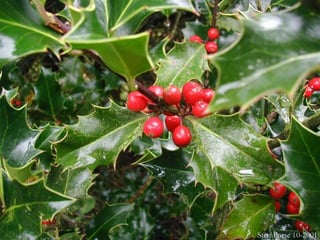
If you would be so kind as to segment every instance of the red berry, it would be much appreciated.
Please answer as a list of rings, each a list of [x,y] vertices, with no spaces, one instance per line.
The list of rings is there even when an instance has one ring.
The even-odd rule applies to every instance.
[[[211,100],[214,98],[215,94],[215,91],[213,89],[207,88],[205,89],[203,89],[202,92],[202,100],[208,103],[212,101]]]
[[[288,196],[288,201],[292,204],[298,207],[300,207],[300,200],[297,194],[293,192],[290,192]]]
[[[169,87],[165,89],[163,96],[165,102],[170,105],[175,105],[180,103],[181,99],[181,93],[180,88],[176,87],[178,86],[170,85]]]
[[[13,99],[12,98],[11,103],[14,107],[21,107],[23,103],[22,102],[20,99]]]
[[[299,212],[299,207],[289,202],[289,204],[288,202],[286,206],[287,212],[287,213],[292,214],[298,214]]]
[[[147,99],[144,95],[137,91],[134,91],[129,93],[127,99],[127,108],[132,111],[137,112],[141,111],[147,107]]]
[[[164,91],[162,87],[155,85],[153,85],[148,88],[148,89],[156,95],[161,98],[163,98]]]
[[[186,103],[186,104],[190,105],[194,105],[194,104],[202,99],[202,87],[199,83],[192,81],[190,81],[185,84],[184,85],[182,89],[182,96]]]
[[[166,116],[165,119],[165,123],[166,127],[168,130],[169,131],[173,132],[175,128],[179,126],[180,124],[181,126],[181,119],[180,117],[176,115],[171,115],[173,116]]]
[[[202,41],[201,37],[197,35],[194,35],[190,37],[189,40],[189,41],[193,42],[202,43]]]
[[[176,127],[173,132],[172,138],[174,143],[179,147],[186,147],[191,141],[191,133],[188,127],[181,125],[177,127]]]
[[[277,182],[274,183],[274,188],[270,188],[269,191],[270,196],[275,199],[279,199],[283,197],[286,193],[286,189],[287,190],[285,186]]]
[[[162,120],[158,117],[152,117],[148,119],[147,119],[144,124],[143,127],[143,131],[145,135],[152,138],[156,138],[161,136],[164,130],[164,128]]]
[[[311,227],[306,223],[300,220],[296,220],[294,224],[296,229],[301,232],[306,231],[310,232],[311,231]]]
[[[219,38],[220,34],[219,30],[216,28],[213,27],[209,29],[207,33],[208,37],[210,40],[214,40],[218,38]]]
[[[55,217],[53,220],[48,219],[44,220],[42,220],[41,224],[44,225],[52,225],[56,223]]]
[[[308,87],[312,88],[314,91],[320,91],[320,77],[315,77],[311,79],[308,83]]]
[[[208,41],[205,45],[206,50],[208,54],[212,54],[217,52],[218,51],[218,47],[217,43],[212,41]]]
[[[208,115],[209,114],[208,107],[208,103],[204,101],[201,100],[197,102],[192,106],[192,114],[196,117],[201,118]]]
[[[275,201],[275,206],[276,212],[279,212],[281,208],[281,204],[280,201]]]
[[[305,89],[304,96],[306,98],[310,98],[312,95],[314,90],[312,90],[314,89],[309,86],[308,85]]]

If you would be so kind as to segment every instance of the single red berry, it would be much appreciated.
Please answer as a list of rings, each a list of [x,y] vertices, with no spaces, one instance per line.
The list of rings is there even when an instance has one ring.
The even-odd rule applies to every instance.
[[[315,77],[311,79],[308,83],[308,87],[312,88],[314,91],[320,91],[320,77]]]
[[[202,43],[202,41],[201,37],[197,35],[194,35],[190,37],[189,40],[189,41],[198,43]]]
[[[214,98],[215,94],[215,91],[213,89],[207,88],[205,89],[203,89],[202,92],[202,100],[208,103],[212,101],[211,100]]]
[[[161,86],[153,85],[148,88],[148,89],[156,95],[161,98],[163,98],[164,90]]]
[[[21,107],[23,103],[22,102],[20,99],[13,99],[12,98],[11,103],[14,107]]]
[[[300,220],[296,220],[294,224],[296,229],[301,232],[306,231],[310,232],[311,230],[310,224],[309,226],[307,223],[306,223]]]
[[[144,124],[143,127],[143,131],[145,135],[152,138],[156,138],[161,136],[164,130],[164,126],[162,120],[158,117],[152,117],[148,119],[147,119]]]
[[[137,112],[141,111],[147,107],[147,99],[144,95],[137,91],[133,91],[128,94],[127,101],[127,108],[132,111]]]
[[[279,199],[283,197],[286,193],[286,189],[287,190],[285,186],[277,182],[275,182],[274,185],[274,187],[269,189],[269,193],[271,197],[275,199]]]
[[[314,89],[309,86],[308,85],[305,89],[304,93],[304,97],[306,98],[310,98],[312,95],[314,90],[312,90]]]
[[[176,115],[171,115],[173,116],[167,116],[165,117],[165,121],[166,129],[167,127],[168,131],[173,132],[175,128],[179,126],[180,124],[181,126],[181,119],[180,117]]]
[[[209,114],[208,107],[208,103],[204,101],[201,100],[197,102],[192,106],[192,112],[193,116],[200,118],[201,118],[208,115]]]
[[[172,137],[174,144],[179,147],[186,147],[191,141],[191,133],[188,127],[181,125],[177,127],[176,127],[173,132]]]
[[[42,220],[41,224],[44,225],[48,225],[46,226],[50,225],[54,225],[56,222],[55,218],[52,220],[48,219],[44,220]]]
[[[170,85],[169,87],[164,90],[164,92],[163,97],[165,102],[170,105],[175,105],[180,103],[181,99],[181,93],[180,88],[176,87],[178,86]]]
[[[292,214],[298,214],[299,212],[299,207],[289,202],[289,204],[288,202],[286,206],[287,212],[287,213]]]
[[[276,212],[279,212],[281,208],[281,204],[280,201],[275,201],[275,208]]]
[[[219,38],[220,34],[219,30],[216,28],[213,27],[209,29],[207,33],[208,37],[210,40],[214,40],[218,38]]]
[[[288,201],[294,205],[298,207],[300,207],[300,200],[297,194],[293,192],[290,192],[288,196]]]
[[[218,47],[217,43],[212,41],[208,41],[205,45],[206,50],[208,54],[212,54],[217,52],[218,51]]]
[[[182,89],[182,96],[186,103],[186,104],[190,105],[194,105],[194,104],[202,99],[202,87],[199,83],[192,81],[190,81],[185,84],[184,85]]]

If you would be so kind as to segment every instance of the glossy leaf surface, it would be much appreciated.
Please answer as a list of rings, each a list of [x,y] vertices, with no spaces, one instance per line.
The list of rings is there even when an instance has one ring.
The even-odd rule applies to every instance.
[[[0,16],[0,58],[0,67],[7,63],[7,62],[28,54],[47,51],[47,47],[56,52],[65,45],[63,42],[59,40],[58,35],[48,29],[36,10],[32,7],[30,3],[23,0],[19,0],[15,1],[4,1],[1,3]]]
[[[0,154],[7,162],[11,167],[21,167],[28,163],[31,159],[42,152],[34,147],[35,142],[40,132],[37,130],[33,130],[27,125],[25,108],[18,110],[13,109],[7,102],[10,102],[16,91],[14,90],[9,91],[3,90],[0,99],[0,114],[1,118],[0,131]]]
[[[168,11],[172,10],[179,9],[196,13],[195,9],[194,9],[190,0],[182,0],[184,1],[176,0],[159,0],[151,1],[137,0],[133,1],[129,0],[125,0],[120,2],[107,1],[106,7],[108,12],[108,20],[107,18],[109,32],[110,31],[113,35],[116,31],[117,35],[122,34],[131,34],[137,31],[139,26],[149,15],[155,12],[162,11]]]
[[[273,223],[274,219],[274,203],[271,198],[265,196],[253,195],[251,196],[246,196],[242,199],[234,204],[234,207],[231,212],[226,222],[223,227],[222,231],[226,238],[229,239],[241,238],[246,239],[258,236],[258,234],[264,231]]]
[[[73,201],[73,199],[56,193],[45,187],[42,180],[28,185],[23,185],[15,180],[10,180],[2,170],[5,209],[3,214],[0,219],[1,226],[0,231],[2,238],[7,239],[27,239],[40,237],[41,231],[41,219],[51,219],[56,212],[60,211],[70,205]]]
[[[193,129],[193,143],[191,147],[194,147],[194,152],[190,165],[194,172],[196,180],[217,192],[216,207],[220,207],[234,197],[236,187],[242,183],[267,184],[283,175],[283,168],[281,164],[273,159],[266,148],[266,139],[258,134],[248,125],[239,119],[237,115],[229,117],[225,117],[212,115],[197,121],[192,121]]]
[[[102,239],[108,236],[109,231],[116,227],[120,225],[126,224],[126,219],[129,214],[133,209],[133,205],[129,204],[113,204],[115,205],[110,205],[105,207],[100,213],[96,215],[94,219],[88,224],[87,229],[88,235],[87,233],[88,239],[94,239],[99,238],[97,239]]]
[[[319,230],[320,222],[320,209],[317,203],[317,200],[320,195],[320,189],[317,187],[320,180],[320,153],[318,145],[320,141],[320,136],[305,128],[302,124],[298,122],[296,118],[293,117],[290,135],[287,141],[282,141],[281,144],[283,151],[286,170],[285,176],[281,181],[299,196],[302,202],[301,205],[300,214],[299,218],[303,218],[311,225],[313,230]]]
[[[149,163],[143,163],[142,165],[148,169],[156,179],[160,180],[164,185],[164,191],[167,193],[176,193],[186,197],[190,204],[193,202],[196,197],[204,191],[203,186],[196,186],[196,180],[191,168],[188,168],[188,164],[190,160],[189,154],[184,152],[180,150],[181,151],[169,152],[165,151],[160,157]]]
[[[80,36],[67,36],[66,40],[72,45],[73,49],[90,49],[96,51],[104,62],[110,69],[123,76],[129,81],[133,81],[136,76],[151,69],[153,65],[148,54],[147,49],[148,40],[149,38],[147,33],[143,33],[134,35],[117,38],[104,38],[104,39],[92,37],[90,40],[84,39]]]
[[[195,43],[186,42],[184,43],[176,43],[175,47],[167,54],[167,58],[160,60],[159,64],[160,68],[157,72],[157,80],[158,84],[165,87],[171,84],[181,87],[183,84],[191,79],[196,79],[201,80],[201,77],[204,71],[209,69],[208,64],[206,59],[207,55],[203,45]]]
[[[115,164],[116,159],[119,153],[124,149],[138,136],[142,134],[142,124],[146,118],[142,115],[130,112],[126,109],[113,103],[107,108],[96,107],[94,113],[87,116],[80,116],[78,124],[67,126],[68,134],[61,144],[57,144],[58,162],[66,167],[72,167],[76,168],[81,167],[88,167],[92,169],[99,165]]]
[[[43,68],[42,73],[34,87],[35,91],[35,97],[37,101],[40,108],[47,113],[47,114],[52,116],[52,118],[56,120],[56,117],[57,113],[63,109],[63,106],[65,99],[61,93],[61,88],[57,81],[56,76],[55,74]]]
[[[291,13],[279,13],[257,14],[253,17],[242,21],[244,28],[241,39],[235,43],[228,49],[212,57],[212,62],[218,67],[219,73],[219,79],[216,97],[210,108],[214,111],[229,108],[233,106],[241,106],[242,110],[248,108],[254,101],[269,93],[277,91],[284,91],[292,98],[302,79],[308,72],[320,64],[320,36],[316,30],[320,27],[319,22],[319,17],[310,13],[289,12]]]

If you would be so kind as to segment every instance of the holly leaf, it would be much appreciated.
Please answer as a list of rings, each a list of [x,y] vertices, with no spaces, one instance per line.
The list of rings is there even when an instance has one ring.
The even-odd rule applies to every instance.
[[[62,194],[73,198],[77,200],[74,203],[68,207],[68,211],[72,211],[74,209],[83,213],[87,213],[93,208],[95,204],[95,200],[92,196],[88,195],[88,190],[93,184],[93,180],[95,176],[89,169],[85,168],[71,168],[65,169],[60,165],[58,166],[52,167],[45,181],[46,186],[55,191]]]
[[[57,53],[60,48],[64,47],[64,43],[59,38],[60,36],[49,30],[45,25],[38,12],[31,6],[30,2],[22,0],[18,0],[16,1],[6,1],[1,3],[0,16],[0,53],[1,51],[0,60],[0,69],[5,64],[10,61],[26,55],[38,52],[45,52],[49,47],[53,52]]]
[[[146,118],[145,115],[132,112],[111,102],[110,106],[106,108],[99,107],[95,107],[95,111],[91,114],[86,116],[80,116],[77,124],[66,126],[66,129],[68,133],[64,140],[57,145],[57,162],[67,167],[72,167],[76,168],[83,167],[87,167],[92,170],[99,165],[115,164],[118,154],[129,146],[131,142],[142,133],[142,125]]]
[[[18,110],[14,109],[8,104],[15,95],[17,90],[6,91],[8,90],[3,90],[0,96],[0,114],[1,118],[0,131],[0,154],[5,160],[9,166],[18,168],[24,166],[36,156],[42,152],[34,147],[36,140],[39,135],[40,131],[36,130],[30,129],[26,122],[26,109],[22,108]]]
[[[37,82],[34,86],[35,94],[35,98],[38,103],[39,108],[43,111],[49,115],[51,115],[56,121],[56,114],[63,109],[63,107],[65,100],[61,92],[61,88],[56,79],[56,75],[47,69],[43,68],[40,76]]]
[[[155,12],[170,10],[176,10],[178,9],[191,12],[197,14],[190,0],[183,1],[175,0],[163,0],[151,1],[147,2],[143,0],[137,0],[133,1],[129,0],[118,2],[108,1],[106,6],[108,19],[107,19],[109,31],[113,34],[131,34],[137,31],[139,27],[146,18]]]
[[[7,239],[31,239],[29,238],[37,239],[41,234],[41,219],[52,219],[55,214],[70,205],[73,201],[73,199],[56,193],[45,187],[42,180],[33,183],[28,185],[24,185],[15,180],[10,180],[2,170],[2,172],[4,199],[4,209],[0,221],[1,226],[0,231],[2,238]]]
[[[226,50],[212,56],[211,62],[216,65],[219,71],[217,94],[210,107],[212,111],[217,111],[223,109],[227,109],[234,106],[240,106],[242,111],[247,108],[255,101],[263,96],[272,92],[281,91],[285,92],[292,99],[302,81],[302,77],[306,75],[310,70],[315,68],[320,65],[320,35],[314,34],[320,26],[320,17],[315,13],[300,10],[302,11],[258,14],[241,20],[244,28],[241,39],[233,44]]]
[[[207,54],[203,46],[203,45],[195,43],[189,42],[183,43],[176,43],[175,47],[167,54],[167,58],[160,60],[159,65],[159,69],[157,72],[157,84],[165,87],[171,84],[181,87],[186,82],[191,79],[196,79],[200,80],[202,75],[205,70],[209,70],[208,63],[206,58]]]
[[[91,220],[87,226],[86,231],[88,240],[95,239],[106,239],[106,238],[111,230],[121,225],[126,224],[126,219],[133,210],[134,209],[132,204],[116,204],[112,205],[108,205],[103,209]]]
[[[320,152],[318,145],[320,138],[319,136],[305,127],[293,116],[289,138],[285,141],[282,141],[281,144],[285,166],[285,176],[279,181],[286,185],[300,197],[302,203],[300,209],[299,218],[304,220],[311,225],[313,230],[320,230],[320,208],[317,203],[317,199],[319,199],[320,191],[318,187],[318,183],[320,180]]]
[[[216,115],[212,115],[199,120],[191,119],[193,140],[187,151],[193,151],[192,159],[190,165],[194,172],[196,181],[199,182],[215,191],[217,197],[214,209],[220,207],[235,197],[235,191],[238,185],[245,184],[267,184],[283,175],[283,166],[277,161],[273,159],[267,149],[267,139],[263,137],[258,133],[249,125],[239,119],[237,115],[225,117]]]
[[[132,84],[136,76],[151,69],[153,66],[153,64],[147,50],[148,46],[149,37],[148,33],[142,33],[134,35],[115,38],[103,38],[90,35],[90,39],[85,39],[80,35],[67,35],[65,40],[71,44],[73,49],[90,49],[96,51],[103,61],[110,69],[124,77]]]
[[[152,176],[161,181],[164,187],[164,193],[175,193],[187,198],[188,203],[191,205],[197,197],[205,191],[205,190],[202,186],[198,185],[195,187],[196,182],[195,177],[191,169],[187,167],[191,156],[187,152],[180,150],[172,152],[166,151],[165,150],[161,156],[151,162],[145,163],[140,164],[148,169],[152,174]]]
[[[260,233],[266,230],[273,223],[275,216],[275,212],[274,201],[270,197],[259,195],[253,195],[249,196],[244,196],[242,200],[235,202],[232,210],[223,226],[221,233],[221,239],[227,238],[228,239],[248,239],[256,237]]]

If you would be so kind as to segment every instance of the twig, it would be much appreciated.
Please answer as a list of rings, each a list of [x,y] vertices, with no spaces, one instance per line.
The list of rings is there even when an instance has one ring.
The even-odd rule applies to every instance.
[[[148,186],[152,183],[153,179],[152,175],[151,177],[150,175],[147,180],[137,191],[127,202],[129,203],[133,203],[136,199],[144,193]]]
[[[214,0],[214,4],[212,12],[213,17],[212,15],[211,27],[215,27],[216,25],[216,21],[218,12],[219,6],[218,7],[219,0]]]
[[[70,31],[71,27],[70,25],[63,22],[56,16],[53,14],[47,12],[44,7],[40,2],[39,0],[33,0],[33,4],[34,3],[39,14],[44,21],[46,25],[57,31],[62,34],[64,34]]]
[[[137,86],[137,90],[140,92],[152,101],[152,102],[156,103],[160,103],[161,99],[156,94],[151,91],[145,86],[139,82],[137,81],[135,81],[135,82]]]

